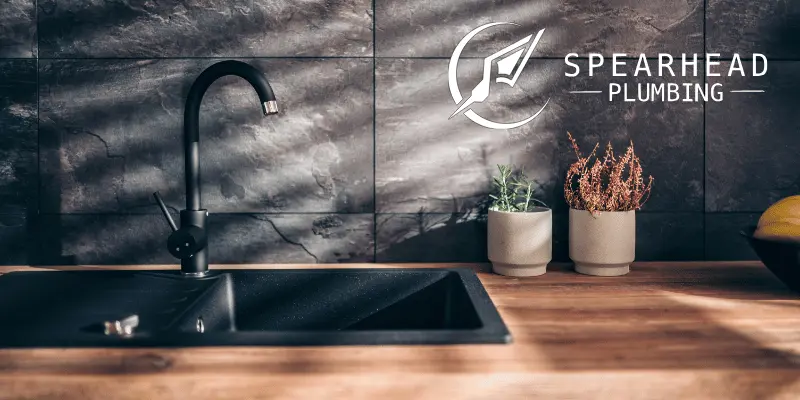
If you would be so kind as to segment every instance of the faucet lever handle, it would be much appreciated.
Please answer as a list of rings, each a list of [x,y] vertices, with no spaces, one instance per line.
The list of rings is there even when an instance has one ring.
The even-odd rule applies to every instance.
[[[158,191],[157,191],[152,194],[167,221],[172,231],[174,232],[178,230],[177,226],[175,222],[171,216],[167,207],[161,198]]]

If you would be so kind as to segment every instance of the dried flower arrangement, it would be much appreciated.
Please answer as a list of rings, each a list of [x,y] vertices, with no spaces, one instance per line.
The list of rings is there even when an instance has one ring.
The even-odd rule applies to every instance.
[[[537,203],[544,207],[548,207],[545,203],[533,197],[533,184],[521,170],[516,170],[516,166],[512,165],[497,165],[498,169],[500,173],[499,177],[493,177],[494,193],[489,195],[492,200],[490,210],[496,211],[513,212],[526,212],[537,205]]]
[[[568,132],[569,139],[576,154],[578,160],[570,166],[566,177],[564,189],[566,201],[571,208],[578,210],[586,210],[594,214],[603,211],[625,211],[638,210],[649,198],[652,189],[653,177],[649,176],[647,184],[644,183],[640,161],[634,153],[633,141],[620,159],[615,156],[611,144],[607,144],[605,154],[601,160],[597,155],[598,143],[587,157],[583,157],[573,136]]]

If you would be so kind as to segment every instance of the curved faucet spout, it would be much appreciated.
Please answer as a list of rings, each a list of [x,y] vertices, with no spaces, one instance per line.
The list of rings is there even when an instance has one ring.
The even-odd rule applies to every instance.
[[[209,67],[200,74],[191,87],[185,104],[184,123],[185,169],[186,197],[186,209],[196,211],[201,210],[199,151],[199,109],[204,95],[211,84],[221,77],[229,75],[235,75],[243,78],[249,82],[257,92],[265,116],[278,113],[278,106],[272,88],[264,75],[256,68],[246,63],[233,60],[228,60],[217,63]]]
[[[253,86],[261,102],[264,116],[278,113],[277,103],[272,88],[264,75],[251,65],[238,61],[229,60],[217,63],[209,67],[201,73],[190,88],[185,105],[184,118],[185,179],[186,199],[186,209],[180,211],[181,228],[174,230],[174,222],[170,223],[174,231],[167,241],[170,253],[181,260],[181,271],[186,276],[198,277],[206,274],[208,270],[207,227],[206,221],[209,213],[201,206],[199,152],[199,110],[203,97],[207,90],[218,78],[229,75],[235,75],[243,78]],[[166,216],[170,219],[165,205],[156,197]]]

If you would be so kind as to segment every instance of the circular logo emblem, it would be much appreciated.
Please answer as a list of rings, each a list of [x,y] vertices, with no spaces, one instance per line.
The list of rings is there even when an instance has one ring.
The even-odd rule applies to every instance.
[[[548,104],[550,99],[534,114],[520,121],[509,123],[494,122],[483,118],[470,108],[473,104],[483,102],[489,97],[494,67],[496,65],[496,77],[495,82],[508,84],[512,88],[515,84],[545,30],[541,30],[535,35],[530,35],[508,46],[484,59],[482,79],[474,89],[468,98],[464,99],[458,86],[457,77],[457,69],[461,54],[468,42],[484,29],[499,25],[518,25],[513,23],[494,22],[483,25],[473,30],[463,37],[456,47],[450,59],[448,73],[448,82],[451,95],[457,107],[451,118],[461,113],[474,122],[487,128],[496,129],[510,129],[519,127],[529,122],[538,116]]]

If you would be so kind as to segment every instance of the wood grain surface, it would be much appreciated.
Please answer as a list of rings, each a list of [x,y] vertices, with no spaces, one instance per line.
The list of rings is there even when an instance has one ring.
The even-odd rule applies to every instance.
[[[414,346],[285,348],[253,347],[153,349],[42,349],[0,350],[0,399],[269,399],[531,399],[800,399],[800,295],[785,288],[759,263],[637,263],[628,276],[608,278],[577,275],[564,265],[551,266],[545,276],[530,278],[512,278],[489,274],[487,265],[463,264],[390,264],[213,266],[217,268],[281,268],[446,267],[470,265],[478,270],[480,278],[514,336],[513,345]],[[22,266],[0,268],[0,272],[53,269]],[[166,266],[133,266],[123,268],[162,269]]]

